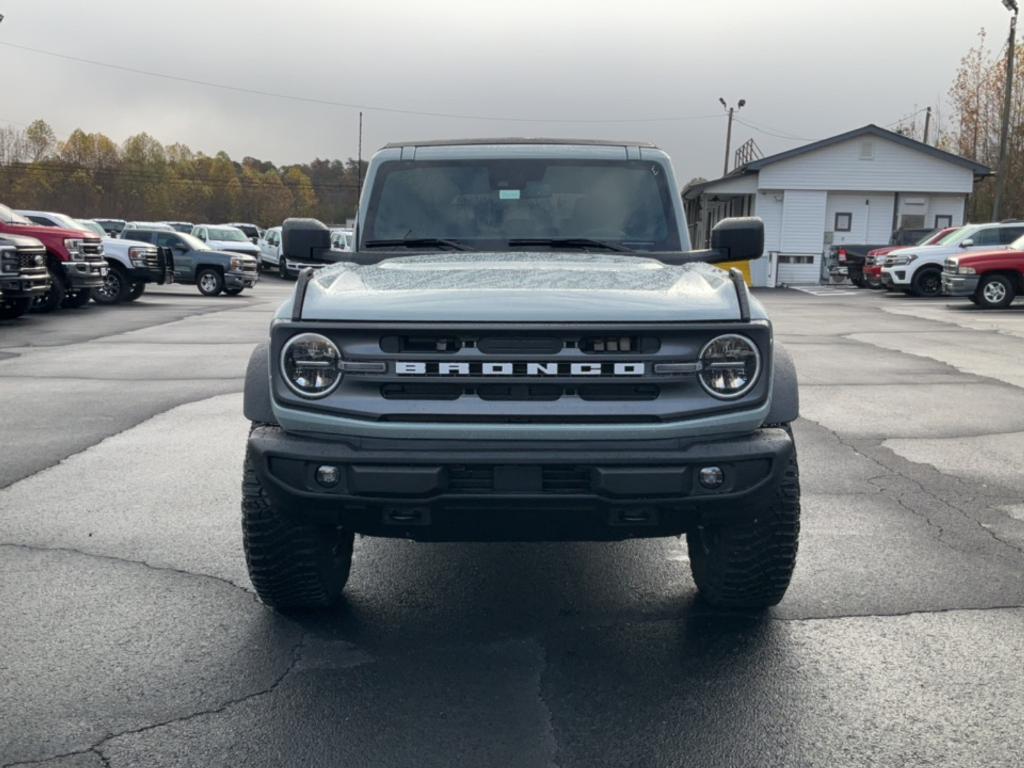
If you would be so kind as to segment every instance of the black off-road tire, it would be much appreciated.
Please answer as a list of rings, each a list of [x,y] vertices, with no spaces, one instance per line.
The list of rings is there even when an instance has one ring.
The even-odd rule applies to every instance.
[[[66,294],[66,289],[63,277],[60,273],[51,266],[48,266],[48,275],[50,280],[50,284],[46,292],[41,296],[36,297],[33,301],[32,307],[32,311],[42,313],[47,313],[55,311],[61,307]]]
[[[703,600],[717,608],[744,609],[760,609],[775,605],[782,599],[789,585],[796,562],[800,524],[800,493],[798,463],[794,453],[772,497],[766,501],[755,517],[745,522],[698,529],[686,534],[692,575]]]
[[[8,299],[4,299],[0,298],[0,320],[14,319],[27,313],[32,307],[32,298]]]
[[[130,284],[130,287],[124,299],[127,302],[133,302],[143,295],[146,289],[146,283],[142,282],[135,282]]]
[[[278,273],[281,278],[285,280],[294,280],[295,278],[288,270],[286,267],[285,259],[282,257],[279,262],[278,267]]]
[[[260,599],[269,606],[281,609],[312,609],[329,607],[339,600],[350,571],[354,537],[352,533],[328,526],[317,526],[288,519],[274,505],[264,490],[248,456],[245,461],[242,488],[242,524],[244,549],[250,578]]]
[[[1007,307],[1013,302],[1017,292],[1012,280],[1007,276],[1000,274],[991,274],[982,278],[974,295],[975,303],[980,307],[988,309],[1002,309]]]
[[[934,297],[941,296],[942,291],[941,270],[933,268],[922,268],[916,272],[911,282],[910,293],[916,297]]]

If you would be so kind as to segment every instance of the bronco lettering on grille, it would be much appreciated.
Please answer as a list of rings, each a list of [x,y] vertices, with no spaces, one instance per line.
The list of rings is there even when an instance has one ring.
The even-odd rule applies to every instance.
[[[525,377],[563,376],[643,376],[646,372],[646,364],[642,362],[464,362],[439,361],[413,362],[399,361],[394,364],[396,375],[419,376],[470,376],[497,377],[502,376]]]

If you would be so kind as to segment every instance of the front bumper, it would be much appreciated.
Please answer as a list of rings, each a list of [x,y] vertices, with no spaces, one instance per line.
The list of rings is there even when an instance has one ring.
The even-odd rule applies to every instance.
[[[884,267],[882,271],[881,278],[882,284],[887,287],[894,288],[899,288],[909,286],[908,272],[906,267]]]
[[[744,436],[711,440],[581,441],[557,443],[517,441],[486,442],[479,445],[455,440],[390,440],[359,438],[324,440],[287,433],[279,427],[254,428],[248,443],[248,456],[269,497],[287,515],[364,534],[437,541],[542,540],[604,540],[677,535],[701,525],[747,518],[763,511],[764,503],[772,498],[795,449],[790,433],[780,428],[764,428]],[[721,487],[711,491],[700,484],[697,471],[709,465],[722,468],[725,480]],[[337,466],[341,479],[328,488],[315,479],[318,466]]]
[[[250,288],[257,284],[259,279],[257,270],[249,271],[242,270],[238,271],[229,271],[224,274],[224,280],[225,288],[233,289],[246,288]]]
[[[978,275],[960,275],[944,271],[942,275],[942,288],[945,295],[956,297],[968,297],[973,296],[977,288],[980,279]]]
[[[62,265],[69,289],[75,291],[102,287],[103,280],[109,268],[105,259],[101,257],[84,261],[64,261]]]
[[[47,270],[45,266],[24,268],[16,275],[3,274],[0,278],[0,294],[5,299],[35,298],[44,294],[47,290],[50,282]]]

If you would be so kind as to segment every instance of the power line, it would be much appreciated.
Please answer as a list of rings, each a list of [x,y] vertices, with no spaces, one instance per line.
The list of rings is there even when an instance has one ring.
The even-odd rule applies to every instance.
[[[7,42],[0,40],[0,46],[50,57],[134,74],[252,95],[341,108],[423,117],[503,122],[546,124],[617,124],[675,122],[719,118],[718,114],[680,116],[584,119],[544,118],[533,118],[424,111],[317,98],[231,85],[120,65]]]
[[[737,117],[736,121],[763,134],[777,138],[794,141],[813,141],[814,139],[806,137],[789,134],[777,129],[759,125],[751,122],[748,120]]]

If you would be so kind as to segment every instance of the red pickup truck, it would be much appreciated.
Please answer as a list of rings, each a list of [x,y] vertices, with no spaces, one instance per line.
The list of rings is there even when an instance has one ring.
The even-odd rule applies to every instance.
[[[872,250],[867,253],[863,270],[864,280],[870,288],[882,288],[881,276],[882,268],[885,263],[885,258],[890,252],[909,246],[901,245],[894,245]],[[938,243],[945,237],[958,229],[957,227],[947,227],[928,234],[921,240],[913,244],[917,246],[932,245]]]
[[[946,258],[942,275],[943,294],[955,297],[967,297],[980,307],[988,309],[1000,309],[1008,307],[1016,296],[1024,293],[1024,238],[1020,238],[1007,248],[999,250],[975,252]]]
[[[50,282],[49,290],[33,302],[33,310],[46,312],[55,310],[59,307],[82,307],[91,299],[91,290],[101,286],[107,271],[107,263],[104,257],[101,239],[91,231],[66,229],[37,225],[0,203],[0,235],[9,235],[33,237],[42,242],[46,249],[46,264]]]

